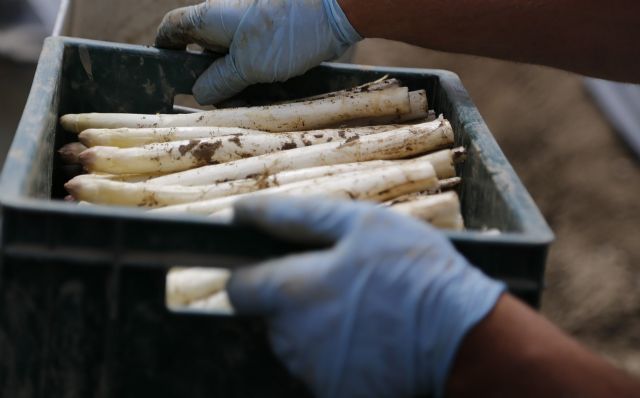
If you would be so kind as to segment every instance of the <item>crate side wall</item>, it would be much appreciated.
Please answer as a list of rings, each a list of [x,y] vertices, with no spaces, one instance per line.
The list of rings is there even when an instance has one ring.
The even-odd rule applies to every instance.
[[[52,168],[54,131],[57,123],[57,111],[59,103],[59,89],[61,82],[61,65],[64,48],[59,40],[47,39],[43,48],[26,105],[11,146],[7,155],[0,179],[0,193],[4,198],[31,197],[46,199],[50,196]]]
[[[92,396],[99,382],[104,360],[104,345],[108,303],[105,292],[112,273],[111,264],[105,264],[101,267],[88,267],[84,264],[73,264],[67,259],[61,262],[45,261],[37,258],[23,259],[14,259],[4,256],[1,269],[2,287],[0,291],[0,369],[0,395],[8,397],[27,396],[66,396],[73,397]]]

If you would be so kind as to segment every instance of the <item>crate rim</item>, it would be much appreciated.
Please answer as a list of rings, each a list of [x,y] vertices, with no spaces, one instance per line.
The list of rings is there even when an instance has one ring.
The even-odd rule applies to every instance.
[[[46,71],[57,68],[63,60],[65,47],[72,45],[98,47],[120,51],[129,51],[151,55],[165,54],[183,59],[185,52],[160,49],[149,46],[135,45],[58,36],[46,38],[29,96],[0,176],[0,222],[6,210],[25,210],[36,212],[107,218],[116,217],[129,221],[141,220],[157,222],[198,223],[216,224],[215,222],[195,215],[164,215],[142,212],[136,209],[101,206],[82,207],[61,201],[33,198],[22,192],[20,180],[25,178],[27,174],[25,169],[19,170],[17,179],[11,167],[24,151],[22,144],[30,137],[39,136],[44,132],[28,133],[34,127],[43,129],[45,124],[37,122],[47,113],[41,111],[43,105],[52,103],[57,89],[57,82],[51,82]],[[523,220],[520,232],[502,232],[497,235],[490,235],[472,230],[459,232],[445,231],[446,235],[453,241],[492,242],[510,245],[540,246],[550,244],[555,237],[535,203],[509,163],[465,89],[456,73],[440,69],[393,67],[332,63],[322,63],[324,67],[395,74],[411,74],[434,75],[439,79],[442,86],[451,89],[452,102],[456,104],[453,111],[460,113],[464,104],[465,119],[477,136],[488,141],[490,152],[480,150],[479,155],[493,175],[500,174],[503,181],[508,181],[509,185],[503,191],[508,203],[517,203],[518,205],[509,207]],[[43,88],[47,91],[44,96],[32,95]],[[30,121],[24,116],[30,113],[37,116]],[[190,56],[212,57],[208,55],[189,53]],[[37,145],[37,141],[26,144]],[[45,58],[48,62],[41,62]]]
[[[3,209],[27,211],[31,213],[53,213],[57,215],[64,215],[74,217],[91,217],[105,219],[116,217],[120,220],[134,222],[139,220],[149,222],[190,223],[204,225],[227,225],[219,221],[194,214],[178,214],[141,212],[136,208],[132,208],[102,205],[80,206],[62,201],[46,200],[27,198],[8,198],[0,196],[0,202]],[[452,240],[471,240],[479,242],[492,242],[517,245],[538,246],[550,243],[552,238],[547,236],[534,236],[520,232],[502,232],[498,235],[486,234],[476,230],[468,230],[466,231],[442,231]]]

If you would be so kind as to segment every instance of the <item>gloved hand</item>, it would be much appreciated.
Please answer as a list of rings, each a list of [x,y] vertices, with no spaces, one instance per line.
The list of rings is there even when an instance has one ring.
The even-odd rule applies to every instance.
[[[331,244],[329,249],[293,255],[235,271],[226,287],[232,303],[238,313],[265,316],[270,328],[270,338],[274,350],[291,372],[306,381],[317,397],[402,397],[426,394],[442,395],[445,382],[457,349],[466,333],[489,313],[505,289],[504,284],[491,280],[467,262],[442,234],[424,223],[369,204],[305,198],[301,199],[266,196],[238,202],[233,222],[253,225],[281,238],[298,242]]]
[[[193,88],[193,93],[197,101],[203,104],[215,103],[236,94],[251,84],[283,81],[303,73],[322,62],[340,56],[348,47],[361,39],[335,0],[210,0],[204,3],[171,11],[164,18],[158,29],[156,46],[165,48],[184,49],[187,44],[196,43],[211,51],[229,51],[228,55],[215,61],[204,74],[200,76]]]

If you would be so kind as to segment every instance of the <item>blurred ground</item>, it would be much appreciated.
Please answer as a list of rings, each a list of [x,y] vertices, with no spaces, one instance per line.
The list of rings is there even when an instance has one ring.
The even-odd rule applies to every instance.
[[[362,64],[442,68],[458,73],[500,145],[556,234],[556,239],[549,256],[546,278],[547,288],[543,297],[543,313],[561,327],[616,363],[640,376],[640,167],[606,123],[584,90],[581,78],[571,74],[546,68],[429,51],[402,44],[370,39],[357,48],[353,61]]]

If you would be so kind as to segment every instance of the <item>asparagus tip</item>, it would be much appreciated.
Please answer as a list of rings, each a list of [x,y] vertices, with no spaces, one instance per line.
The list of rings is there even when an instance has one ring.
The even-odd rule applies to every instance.
[[[82,131],[78,136],[79,141],[87,147],[92,147],[91,142],[94,134],[93,133],[90,128],[86,130]]]
[[[99,147],[94,147],[85,150],[78,155],[78,159],[80,164],[84,167],[84,169],[88,171],[92,171],[96,160],[95,148]]]
[[[76,133],[79,132],[77,128],[78,126],[78,116],[74,114],[68,114],[60,117],[60,123],[65,130]]]
[[[83,151],[87,149],[83,144],[77,142],[73,142],[65,145],[58,150],[58,153],[61,157],[63,161],[68,164],[79,164],[79,156]]]
[[[81,184],[81,183],[78,179],[74,177],[74,178],[70,180],[66,183],[64,185],[66,191],[71,195],[68,195],[75,198],[79,196],[78,195]]]

